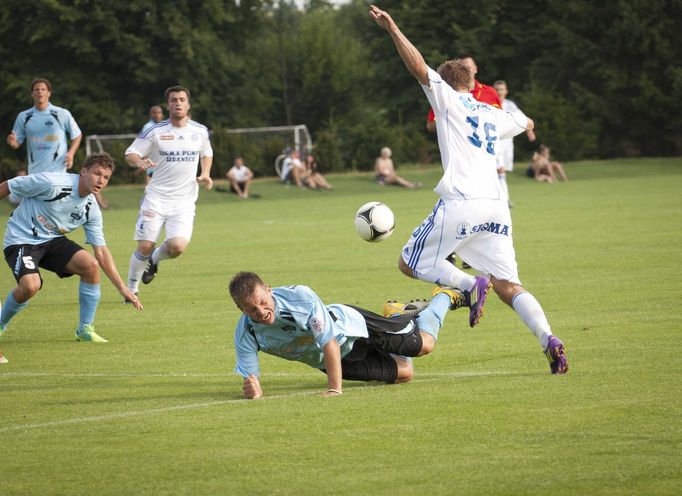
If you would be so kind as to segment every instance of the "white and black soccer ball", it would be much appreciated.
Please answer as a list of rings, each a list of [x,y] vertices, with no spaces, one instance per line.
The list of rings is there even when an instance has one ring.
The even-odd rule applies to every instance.
[[[359,208],[356,214],[355,221],[355,227],[360,237],[364,240],[371,242],[376,242],[384,240],[391,236],[395,227],[395,220],[394,215],[390,208],[381,202],[374,201],[366,203]]]

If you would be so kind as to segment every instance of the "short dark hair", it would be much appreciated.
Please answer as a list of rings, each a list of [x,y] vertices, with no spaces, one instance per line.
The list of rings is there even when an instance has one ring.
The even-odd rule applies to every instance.
[[[112,174],[115,169],[115,162],[111,155],[106,152],[101,152],[99,153],[95,153],[87,157],[82,166],[82,169],[89,169],[96,166],[100,166],[107,169],[111,169]]]
[[[496,80],[493,84],[493,86],[503,85],[507,86],[507,84],[505,80]]]
[[[248,297],[252,296],[258,286],[265,286],[265,284],[259,276],[253,272],[242,271],[235,274],[229,284],[229,291],[233,300],[238,304]]]
[[[170,87],[165,90],[164,95],[166,101],[169,101],[168,100],[170,93],[175,92],[185,92],[187,96],[187,99],[190,100],[191,98],[191,94],[189,90],[185,87],[179,85],[175,85]]]
[[[437,71],[444,81],[450,85],[453,89],[458,90],[464,89],[468,92],[473,76],[472,72],[463,64],[458,60],[448,60],[439,66]]]
[[[39,83],[44,83],[47,87],[50,92],[52,91],[52,87],[51,83],[48,79],[44,78],[37,78],[33,79],[30,85],[30,91],[32,92],[34,88],[35,85]]]

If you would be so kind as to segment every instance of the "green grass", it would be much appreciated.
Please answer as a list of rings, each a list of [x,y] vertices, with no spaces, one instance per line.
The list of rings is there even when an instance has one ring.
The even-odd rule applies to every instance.
[[[331,176],[334,192],[301,191],[266,180],[252,186],[263,198],[245,202],[226,194],[201,192],[191,248],[179,259],[163,263],[157,280],[140,290],[145,312],[135,313],[106,282],[96,322],[98,332],[112,342],[98,346],[73,341],[78,312],[76,282],[45,274],[45,287],[11,325],[0,346],[11,362],[0,367],[0,495],[196,495],[200,494],[505,495],[682,494],[682,450],[680,352],[682,281],[682,159],[568,163],[569,184],[546,185],[527,180],[520,170],[510,176],[517,257],[522,281],[541,301],[556,334],[567,343],[571,369],[567,377],[552,376],[535,340],[512,311],[492,297],[480,326],[471,330],[464,311],[449,314],[434,353],[415,360],[416,376],[412,383],[396,386],[345,382],[343,397],[319,398],[327,383],[323,375],[303,365],[264,356],[262,382],[267,398],[257,402],[241,400],[241,379],[234,374],[233,330],[238,314],[225,291],[228,280],[239,269],[257,270],[272,285],[297,283],[311,285],[326,302],[348,302],[379,311],[384,299],[428,298],[430,285],[401,276],[395,265],[402,245],[438,198],[429,188],[413,191],[373,185],[368,175]],[[140,187],[115,187],[106,192],[114,209],[105,213],[105,232],[121,273],[126,274]],[[397,217],[396,233],[380,244],[365,243],[354,234],[353,217],[359,204],[377,199],[391,206]],[[440,176],[436,168],[407,168],[404,175],[433,186]],[[9,269],[1,269],[0,281],[3,294],[14,285]]]

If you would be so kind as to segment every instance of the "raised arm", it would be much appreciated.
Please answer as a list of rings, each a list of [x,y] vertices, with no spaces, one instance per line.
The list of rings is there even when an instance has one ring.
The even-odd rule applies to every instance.
[[[369,12],[370,17],[382,28],[386,30],[392,38],[399,54],[411,74],[423,85],[428,85],[428,68],[421,54],[403,34],[398,27],[389,14],[375,6],[371,5]]]

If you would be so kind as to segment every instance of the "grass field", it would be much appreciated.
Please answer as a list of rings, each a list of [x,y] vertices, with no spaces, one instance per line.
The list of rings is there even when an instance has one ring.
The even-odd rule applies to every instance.
[[[373,185],[368,175],[332,176],[333,192],[301,191],[264,180],[252,186],[263,198],[243,202],[225,193],[202,192],[191,247],[180,259],[161,263],[158,279],[140,290],[144,313],[123,305],[112,285],[105,283],[95,326],[111,342],[105,346],[74,342],[78,314],[76,282],[44,273],[45,286],[0,340],[0,347],[11,362],[0,367],[0,495],[414,495],[559,495],[682,494],[682,379],[680,371],[682,316],[682,158],[573,163],[566,166],[571,182],[549,186],[525,179],[520,170],[510,177],[517,257],[522,281],[541,301],[556,334],[566,342],[571,369],[567,377],[552,376],[537,343],[514,313],[495,298],[490,299],[481,325],[470,330],[465,311],[450,312],[433,354],[415,360],[415,381],[397,386],[345,382],[343,397],[321,398],[325,376],[304,365],[262,356],[264,400],[241,400],[240,378],[234,374],[232,333],[238,314],[225,289],[234,271],[257,270],[272,286],[296,283],[312,286],[325,302],[350,302],[378,311],[385,299],[428,298],[431,286],[402,276],[395,266],[401,246],[438,198],[429,188],[411,191]],[[122,275],[126,275],[140,187],[114,187],[106,192],[114,209],[105,213],[105,233]],[[393,237],[379,244],[363,243],[352,229],[356,207],[369,200],[385,201],[396,212],[397,226]],[[438,169],[406,169],[405,176],[433,186],[439,177]],[[14,285],[8,268],[0,270],[1,298]],[[0,214],[4,218],[11,210],[3,203]]]

